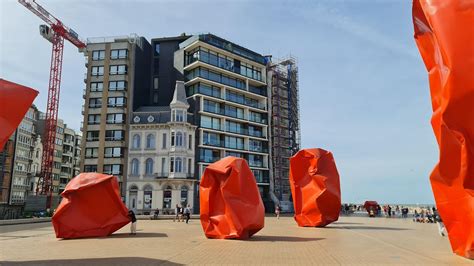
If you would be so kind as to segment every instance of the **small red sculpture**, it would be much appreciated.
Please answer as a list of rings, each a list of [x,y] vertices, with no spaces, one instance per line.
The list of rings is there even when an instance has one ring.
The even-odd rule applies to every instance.
[[[341,207],[341,199],[339,175],[335,163],[332,153],[322,149],[307,149],[301,150],[290,159],[290,173],[289,177],[295,213],[294,218],[299,226],[323,227],[333,222],[338,220]]]
[[[200,183],[200,220],[205,234],[208,238],[231,239],[247,239],[256,233],[264,227],[264,206],[253,174],[247,163],[244,159],[228,156],[206,167]]]
[[[439,146],[440,156],[439,162],[431,174],[430,180],[439,213],[446,227],[452,249],[456,254],[474,260],[474,71],[474,6],[472,1],[449,0],[439,1],[424,1],[414,0],[413,5],[413,20],[415,32],[415,40],[428,71],[433,112],[431,123]]]
[[[67,238],[100,237],[107,236],[118,230],[130,222],[128,215],[128,210],[121,200],[119,192],[119,188],[116,176],[94,173],[81,173],[70,181],[61,195],[63,198],[61,202],[53,216],[52,221],[57,238]]]
[[[0,78],[0,151],[2,150],[8,139],[17,128],[38,94],[39,93],[35,90]]]

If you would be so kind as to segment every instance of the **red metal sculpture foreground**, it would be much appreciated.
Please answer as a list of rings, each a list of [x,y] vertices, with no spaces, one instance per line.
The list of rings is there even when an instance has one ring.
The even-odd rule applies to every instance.
[[[474,3],[470,1],[447,0],[439,1],[422,1],[414,0],[413,5],[413,20],[415,32],[415,39],[429,73],[429,77],[433,110],[432,125],[440,149],[440,161],[433,171],[430,178],[433,191],[439,212],[447,229],[452,248],[455,253],[466,258],[474,259]]]
[[[307,149],[301,150],[290,159],[290,173],[289,177],[295,213],[294,218],[299,226],[314,226],[323,227],[333,222],[338,220],[341,206],[341,197],[339,176],[332,153],[322,149]]]
[[[254,175],[244,159],[228,156],[206,167],[200,183],[200,219],[205,235],[209,238],[232,239],[247,239],[264,227],[264,207]]]
[[[54,215],[52,221],[57,238],[69,238],[100,237],[107,236],[121,228],[130,222],[126,206],[122,203],[119,192],[119,188],[117,180],[115,176],[96,173],[82,173],[72,179],[67,185],[64,191],[61,195],[63,198]]]
[[[1,79],[0,80],[0,150],[2,150],[9,137],[10,137],[17,128],[31,105],[38,94],[36,90],[14,83]]]

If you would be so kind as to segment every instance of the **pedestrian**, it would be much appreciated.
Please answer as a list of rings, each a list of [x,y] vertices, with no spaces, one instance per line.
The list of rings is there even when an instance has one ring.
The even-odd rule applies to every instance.
[[[275,213],[278,220],[280,215],[281,209],[281,208],[279,204],[277,204],[275,209]]]
[[[177,219],[178,221],[179,222],[180,222],[180,218],[179,214],[180,212],[180,208],[178,204],[176,204],[175,211],[175,216],[173,220],[175,222]]]
[[[136,235],[136,222],[137,220],[134,212],[132,211],[134,210],[129,210],[128,215],[130,219],[131,223],[131,227],[130,229],[131,231],[130,235]]]
[[[181,222],[184,222],[184,208],[181,204],[179,207],[179,218]]]
[[[387,209],[388,211],[388,215],[390,219],[392,215],[392,209],[390,205],[388,205]]]
[[[186,220],[186,224],[188,224],[189,218],[190,220],[191,208],[189,204],[188,204],[184,211],[185,216]]]

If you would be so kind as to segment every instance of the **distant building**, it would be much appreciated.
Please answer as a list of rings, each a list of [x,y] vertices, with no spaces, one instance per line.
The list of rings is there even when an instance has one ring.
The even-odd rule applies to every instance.
[[[192,209],[195,204],[195,196],[197,189],[197,181],[194,177],[195,153],[194,141],[196,127],[187,120],[193,116],[186,111],[189,107],[183,82],[177,81],[173,98],[169,106],[150,106],[138,108],[130,119],[130,140],[129,144],[126,203],[128,208],[133,209],[141,213],[146,213],[159,208],[165,212],[173,210],[177,203],[184,206],[190,205]]]

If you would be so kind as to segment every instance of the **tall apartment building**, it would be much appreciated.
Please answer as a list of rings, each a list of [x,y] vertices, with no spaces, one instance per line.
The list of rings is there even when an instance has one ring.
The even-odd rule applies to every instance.
[[[268,65],[268,83],[271,93],[271,121],[270,119],[271,157],[272,173],[270,183],[272,191],[272,196],[276,197],[275,201],[279,202],[283,210],[287,211],[292,209],[292,205],[290,201],[291,194],[289,180],[289,158],[295,154],[300,148],[299,102],[298,74],[298,70],[295,58],[289,58],[273,62],[271,60]]]
[[[14,155],[14,144],[15,132],[8,140],[4,146],[3,150],[0,150],[0,209],[0,219],[6,219],[11,218],[9,214],[10,210],[9,211],[10,188],[12,180],[12,176]]]
[[[121,187],[124,180],[123,176],[127,171],[128,137],[129,125],[127,121],[132,109],[133,97],[133,88],[142,88],[144,83],[149,83],[148,72],[149,67],[144,60],[146,58],[149,62],[149,56],[143,56],[150,53],[150,45],[144,38],[133,36],[127,37],[101,38],[88,39],[87,48],[88,53],[86,59],[87,74],[84,79],[86,86],[84,93],[85,104],[83,108],[84,121],[81,129],[83,138],[81,149],[81,169],[85,172],[98,172],[112,174],[118,177]],[[121,188],[123,196],[126,188]],[[109,154],[110,150],[115,154]]]
[[[184,82],[189,110],[191,115],[189,122],[198,127],[193,140],[195,147],[193,170],[195,180],[199,180],[206,166],[226,156],[233,156],[245,158],[254,174],[267,208],[273,208],[270,185],[271,174],[270,167],[270,120],[271,106],[268,82],[271,82],[272,76],[266,76],[269,69],[268,59],[260,54],[211,34],[189,35],[183,34],[179,36],[151,39],[151,43],[142,37],[114,38],[103,39],[99,41],[89,40],[87,47],[88,52],[87,63],[86,88],[84,92],[85,105],[83,109],[84,119],[82,130],[84,138],[82,145],[82,171],[111,173],[118,176],[120,182],[126,182],[126,176],[130,175],[129,144],[129,132],[132,122],[131,115],[142,110],[159,110],[170,107],[176,86],[180,81]],[[122,195],[132,192],[128,185],[122,187]],[[111,150],[115,153],[112,157],[106,154]],[[169,173],[169,169],[162,171]],[[138,156],[134,150],[134,156]]]

